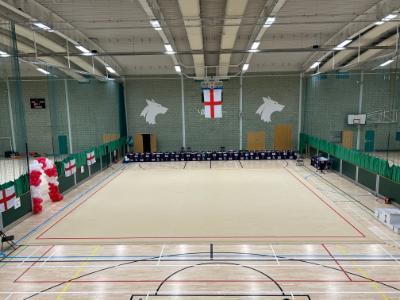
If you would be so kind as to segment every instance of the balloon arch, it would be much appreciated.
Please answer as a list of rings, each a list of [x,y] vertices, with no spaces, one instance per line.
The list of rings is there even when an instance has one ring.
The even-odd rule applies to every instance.
[[[52,202],[62,201],[63,197],[59,190],[58,173],[55,164],[50,160],[44,157],[39,157],[34,160],[30,165],[30,171],[29,178],[30,182],[31,192],[33,207],[33,212],[36,214],[42,212],[42,205],[44,196],[40,185],[42,181],[41,176],[44,175],[48,183],[49,191],[49,196]]]

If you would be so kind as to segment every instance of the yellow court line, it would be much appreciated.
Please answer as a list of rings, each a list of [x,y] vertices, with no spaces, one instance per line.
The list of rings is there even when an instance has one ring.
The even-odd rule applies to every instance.
[[[81,263],[79,268],[76,270],[72,276],[72,278],[75,278],[81,275],[85,268],[88,263],[88,261],[87,261]],[[69,281],[64,287],[63,289],[58,295],[56,299],[57,300],[61,300],[64,293],[68,292],[71,286],[73,281]],[[98,245],[96,246],[95,246],[89,256],[94,256],[96,255],[101,247],[102,246]],[[87,257],[86,260],[88,260],[89,257]]]
[[[370,284],[373,288],[376,291],[381,295],[382,299],[386,300],[390,300],[390,299],[382,290],[377,282],[371,281],[370,280]],[[356,268],[357,272],[359,272],[362,276],[370,278],[372,278],[364,269],[358,266],[354,267]],[[349,253],[348,252],[344,247],[340,245],[336,245],[336,248],[345,255]],[[350,263],[354,265],[354,263],[352,262]]]

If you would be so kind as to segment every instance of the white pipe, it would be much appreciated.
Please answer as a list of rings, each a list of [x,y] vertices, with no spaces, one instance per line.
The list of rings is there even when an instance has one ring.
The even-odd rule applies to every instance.
[[[240,77],[240,89],[239,108],[239,127],[240,125],[239,132],[240,132],[239,139],[240,137],[239,145],[239,149],[242,150],[243,148],[243,75],[241,72]]]
[[[186,141],[185,118],[185,110],[184,99],[185,101],[184,94],[184,81],[182,73],[181,75],[181,100],[182,118],[182,145],[185,149],[186,147]]]
[[[73,148],[72,137],[71,124],[70,113],[69,100],[68,83],[66,79],[64,79],[65,93],[66,106],[67,118],[68,131],[69,141],[69,148],[70,154],[73,154]]]
[[[363,71],[362,73],[361,71],[360,86],[359,99],[358,114],[360,114],[362,113],[363,95],[364,77]],[[356,149],[359,150],[360,150],[360,144],[361,126],[359,123],[357,126],[357,136]]]
[[[12,109],[11,93],[10,92],[9,80],[7,79],[6,83],[7,87],[8,101],[9,112],[10,124],[12,140],[12,151],[16,151],[15,131],[14,127],[14,123]]]
[[[303,90],[303,73],[300,74],[299,85],[299,97],[298,116],[298,134],[297,149],[299,149],[300,145],[300,138],[302,123],[302,108]]]

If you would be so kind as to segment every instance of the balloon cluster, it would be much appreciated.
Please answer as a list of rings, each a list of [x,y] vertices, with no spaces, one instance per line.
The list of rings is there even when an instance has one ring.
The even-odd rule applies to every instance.
[[[54,202],[63,200],[63,195],[60,193],[59,188],[58,175],[56,167],[52,161],[44,157],[39,157],[30,164],[30,177],[31,193],[34,213],[40,213],[42,210],[43,196],[40,187],[42,173],[46,176],[47,181],[49,185],[49,198]]]

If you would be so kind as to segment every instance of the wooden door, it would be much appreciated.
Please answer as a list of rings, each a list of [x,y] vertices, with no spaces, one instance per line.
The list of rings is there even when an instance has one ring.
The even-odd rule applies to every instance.
[[[349,130],[345,130],[343,131],[342,132],[342,143],[343,147],[350,149],[354,148],[353,147],[353,132]]]
[[[258,150],[264,150],[266,149],[266,145],[265,142],[266,136],[264,131],[260,131],[258,132],[248,132],[247,141],[247,150],[253,150],[251,151]]]
[[[134,152],[143,153],[143,141],[142,134],[138,133],[136,135],[135,133],[134,140]]]
[[[151,152],[157,152],[157,141],[156,134],[151,134],[150,141],[151,148]]]
[[[281,124],[283,125],[277,125],[275,126],[274,135],[274,149],[277,150],[283,151],[292,149],[292,129],[291,125]]]

